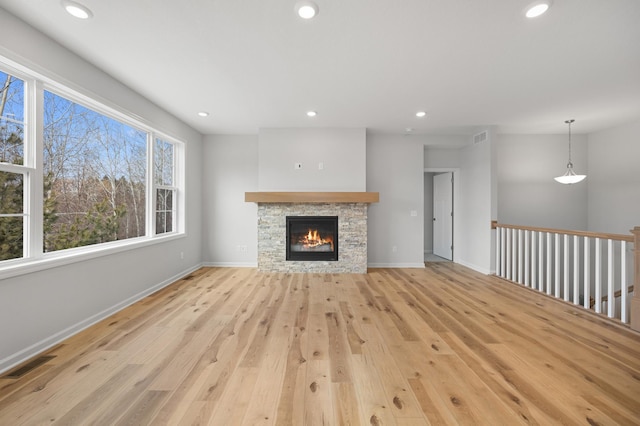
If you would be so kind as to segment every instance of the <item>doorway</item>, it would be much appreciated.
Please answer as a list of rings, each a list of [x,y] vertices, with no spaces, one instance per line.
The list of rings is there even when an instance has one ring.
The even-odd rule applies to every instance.
[[[453,260],[453,217],[454,213],[453,194],[453,185],[454,181],[453,172],[446,172],[433,175],[433,254],[441,258],[449,260]]]

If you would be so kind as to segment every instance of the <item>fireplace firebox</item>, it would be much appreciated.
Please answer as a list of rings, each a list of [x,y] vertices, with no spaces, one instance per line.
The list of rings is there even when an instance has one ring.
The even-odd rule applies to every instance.
[[[338,216],[286,216],[286,261],[338,261]]]

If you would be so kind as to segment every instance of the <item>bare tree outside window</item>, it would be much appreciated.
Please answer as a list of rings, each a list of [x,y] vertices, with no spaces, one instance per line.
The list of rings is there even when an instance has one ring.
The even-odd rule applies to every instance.
[[[44,246],[46,252],[132,238],[145,235],[146,151],[146,133],[45,90],[44,99],[44,186],[45,193]]]
[[[20,166],[24,165],[24,81],[9,74],[0,71],[0,260],[14,259],[23,257],[24,209],[24,174],[20,172],[21,167],[13,168],[7,165]],[[2,167],[3,162],[6,166]]]
[[[180,175],[176,180],[176,169],[183,173],[183,167],[176,168],[177,161],[184,162],[184,145],[177,141],[169,141],[135,118],[50,82],[40,82],[27,71],[12,70],[11,66],[0,63],[0,261],[18,262],[41,258],[51,252],[143,237],[149,239],[179,232],[184,225],[178,221],[178,196],[183,180]],[[91,250],[80,250],[73,255],[81,255]],[[34,188],[33,182],[42,182],[42,187]],[[34,134],[38,128],[43,134]]]
[[[156,234],[169,233],[175,231],[175,196],[177,189],[175,186],[175,163],[174,144],[157,138],[154,145],[154,182],[156,189]]]

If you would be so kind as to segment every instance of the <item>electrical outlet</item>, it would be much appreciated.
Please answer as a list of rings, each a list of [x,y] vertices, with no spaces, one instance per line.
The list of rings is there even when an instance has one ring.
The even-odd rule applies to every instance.
[[[411,210],[410,212],[410,216],[413,217],[417,217],[417,211],[415,210]]]
[[[324,164],[323,162],[319,162],[318,165],[318,170],[323,170],[324,168]]]
[[[242,253],[246,253],[248,248],[246,245],[238,245],[236,249],[237,251]]]
[[[180,252],[180,259],[184,259],[184,252]]]
[[[397,252],[397,246],[392,246],[392,252]]]

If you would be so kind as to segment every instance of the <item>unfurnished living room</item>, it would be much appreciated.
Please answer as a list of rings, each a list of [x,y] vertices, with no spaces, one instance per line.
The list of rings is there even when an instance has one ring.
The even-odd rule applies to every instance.
[[[0,425],[507,425],[640,425],[640,224],[640,3],[636,0],[275,0],[111,1],[87,0],[0,0]]]

